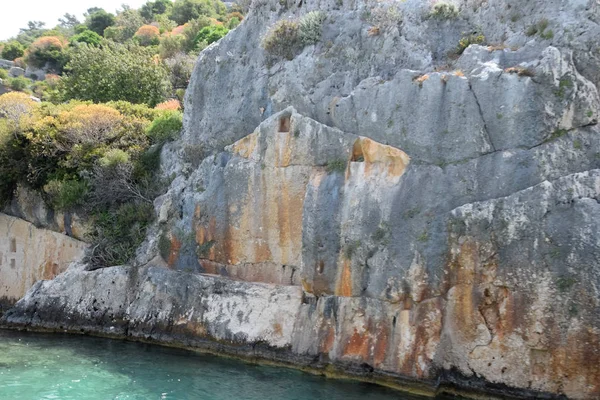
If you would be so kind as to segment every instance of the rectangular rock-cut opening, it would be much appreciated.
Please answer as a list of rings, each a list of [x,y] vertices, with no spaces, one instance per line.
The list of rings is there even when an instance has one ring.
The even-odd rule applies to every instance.
[[[16,253],[16,238],[11,238],[10,241],[10,252],[14,253],[15,251]]]
[[[10,266],[11,268],[15,268],[16,266],[16,261],[15,259],[11,259],[10,262]]]
[[[280,118],[279,123],[279,132],[282,133],[286,133],[290,131],[290,118],[291,117],[288,116]]]

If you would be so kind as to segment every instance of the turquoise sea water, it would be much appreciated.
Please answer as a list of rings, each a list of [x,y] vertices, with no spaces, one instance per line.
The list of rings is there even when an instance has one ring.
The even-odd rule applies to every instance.
[[[73,335],[24,333],[0,330],[0,399],[5,400],[126,400],[151,400],[155,399],[186,400],[390,400],[413,400],[418,398],[372,385],[329,379],[289,369],[254,365],[234,360],[152,345]]]

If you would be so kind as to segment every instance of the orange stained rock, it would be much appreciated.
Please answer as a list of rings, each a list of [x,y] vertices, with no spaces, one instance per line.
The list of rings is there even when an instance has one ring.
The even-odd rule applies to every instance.
[[[249,159],[253,154],[255,152],[258,140],[258,134],[259,133],[255,132],[239,140],[232,145],[232,152],[244,158]]]
[[[335,342],[335,330],[334,326],[330,325],[327,328],[327,332],[325,338],[321,343],[320,352],[329,354],[332,350]]]
[[[181,248],[182,244],[175,236],[171,236],[171,243],[169,255],[167,262],[170,267],[174,266],[175,263],[179,255],[179,252]]]
[[[351,271],[350,260],[344,259],[343,264],[341,275],[339,279],[339,283],[336,289],[336,295],[348,297],[352,296],[352,278]]]
[[[369,350],[371,346],[371,341],[368,332],[359,333],[355,327],[352,335],[349,339],[344,349],[343,354],[345,356],[358,356],[362,360],[369,360]]]
[[[388,177],[395,178],[401,177],[404,173],[410,161],[410,157],[401,150],[394,147],[382,144],[365,137],[359,137],[354,144],[353,151],[352,160],[356,161],[362,158],[365,163],[365,171],[368,176],[374,166],[384,167],[387,172]]]

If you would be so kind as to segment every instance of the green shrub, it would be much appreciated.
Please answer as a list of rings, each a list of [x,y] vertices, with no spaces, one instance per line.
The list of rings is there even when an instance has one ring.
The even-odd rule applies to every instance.
[[[78,43],[85,43],[92,46],[99,46],[102,41],[102,37],[95,32],[90,30],[86,30],[83,32],[78,34],[71,37],[70,41],[71,45]]]
[[[4,69],[0,68],[0,79],[7,79],[8,77],[8,72]]]
[[[227,23],[227,28],[231,30],[235,28],[241,23],[240,19],[236,17],[232,17]]]
[[[63,80],[63,85],[66,97],[72,99],[91,100],[95,102],[103,102],[123,100],[133,103],[144,103],[153,106],[163,101],[170,88],[167,69],[165,65],[157,60],[154,53],[151,49],[135,45],[125,45],[109,42],[100,47],[90,46],[84,43],[73,49],[69,63],[65,66],[66,76]]]
[[[194,42],[197,46],[198,43],[205,42],[209,45],[217,41],[226,35],[229,31],[229,29],[221,25],[211,25],[201,29],[198,34],[194,40]]]
[[[182,128],[183,114],[178,111],[169,111],[158,117],[151,123],[146,132],[153,143],[164,143],[173,140],[177,138]]]
[[[324,21],[326,17],[325,13],[318,11],[313,11],[308,13],[301,18],[299,22],[299,30],[300,42],[304,45],[312,45],[317,43],[321,40],[322,32],[322,26]]]
[[[86,257],[91,269],[95,269],[110,266],[126,264],[133,260],[136,250],[145,239],[147,226],[154,220],[154,210],[152,204],[130,202],[113,209],[97,212],[93,217],[92,229],[87,238],[90,243],[90,251]]]
[[[301,44],[299,36],[299,25],[296,21],[286,20],[280,20],[269,30],[263,39],[262,45],[265,50],[273,56],[285,58],[289,60],[293,59],[296,54],[301,48]]]
[[[443,20],[454,19],[458,17],[459,13],[457,6],[455,4],[443,1],[439,1],[433,5],[430,15],[435,18]]]
[[[16,91],[24,91],[28,87],[31,82],[30,80],[22,76],[18,77],[12,78],[9,78],[8,83],[9,84],[10,88]]]
[[[1,57],[11,61],[15,59],[23,56],[25,49],[23,45],[17,41],[11,41],[6,44],[2,50]]]
[[[476,32],[470,34],[461,38],[458,46],[456,51],[458,55],[461,55],[470,45],[475,44],[484,44],[486,40],[483,34]]]
[[[106,152],[103,157],[99,158],[99,163],[102,167],[107,168],[115,167],[120,164],[124,164],[129,163],[130,159],[129,155],[124,151],[120,149],[111,149]]]
[[[62,181],[58,180],[51,180],[43,187],[44,191],[49,197],[52,204],[56,209],[61,211],[70,210],[82,204],[88,191],[87,183],[79,180],[66,180]]]
[[[91,13],[88,9],[88,14],[86,20],[86,25],[89,30],[93,31],[99,35],[103,35],[106,28],[115,24],[115,17],[113,14],[109,13],[102,9],[93,9]]]
[[[201,16],[213,17],[222,16],[226,14],[227,9],[223,2],[219,0],[178,0],[174,2],[170,15],[170,18],[178,24],[182,25],[189,21],[196,19]]]

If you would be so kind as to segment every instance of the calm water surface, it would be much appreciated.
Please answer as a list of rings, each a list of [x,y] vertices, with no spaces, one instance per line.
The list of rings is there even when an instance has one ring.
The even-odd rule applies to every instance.
[[[120,399],[150,400],[157,399],[241,400],[413,400],[417,398],[372,385],[328,379],[288,369],[262,366],[181,350],[136,343],[96,338],[54,334],[33,334],[0,330],[0,400],[38,400],[42,399],[65,400],[99,400]]]

